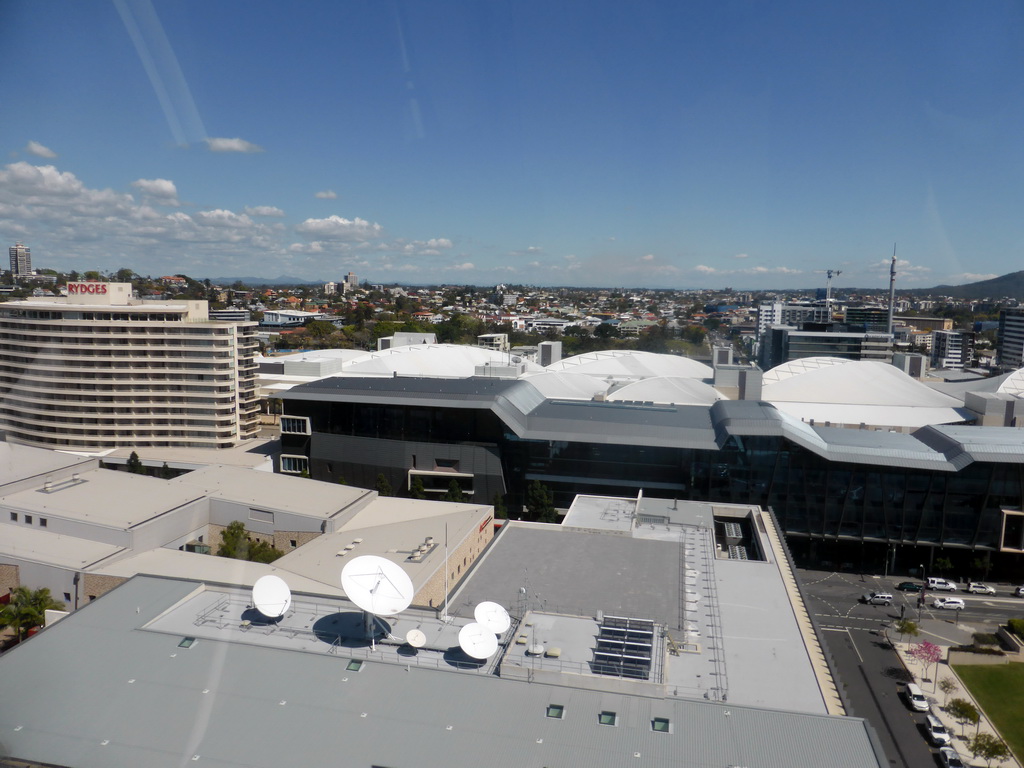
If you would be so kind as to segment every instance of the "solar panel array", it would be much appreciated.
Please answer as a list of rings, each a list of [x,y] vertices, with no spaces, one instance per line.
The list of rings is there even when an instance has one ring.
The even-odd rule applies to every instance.
[[[605,616],[599,626],[599,633],[591,667],[594,674],[599,674],[647,680],[650,676],[651,671],[654,637],[654,622],[649,620],[623,617]]]

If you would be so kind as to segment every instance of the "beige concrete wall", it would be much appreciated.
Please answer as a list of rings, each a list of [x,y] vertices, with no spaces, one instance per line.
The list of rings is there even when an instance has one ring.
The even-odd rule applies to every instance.
[[[449,556],[447,563],[448,569],[448,587],[451,592],[494,537],[493,510],[489,507],[480,516],[477,526]],[[413,601],[414,605],[433,607],[437,608],[443,604],[445,589],[445,568],[440,568],[416,594]]]
[[[128,580],[124,577],[111,576],[86,573],[83,577],[81,584],[81,592],[79,595],[79,607],[90,601],[90,598],[97,598]]]
[[[322,535],[318,532],[298,531],[276,531],[273,537],[273,546],[286,554]],[[294,547],[290,544],[293,540],[297,543]]]
[[[20,586],[20,579],[18,566],[10,564],[0,564],[0,594],[6,594],[14,588]]]

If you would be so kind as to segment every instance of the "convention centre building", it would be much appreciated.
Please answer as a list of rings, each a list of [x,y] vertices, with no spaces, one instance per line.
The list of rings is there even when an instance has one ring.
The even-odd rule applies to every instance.
[[[1018,374],[987,382],[988,391],[946,394],[885,363],[818,358],[796,361],[765,372],[734,366],[711,367],[677,356],[630,352],[592,353],[540,366],[481,349],[474,369],[463,376],[450,347],[422,345],[356,360],[332,376],[303,383],[277,395],[283,402],[281,471],[372,488],[381,474],[395,490],[422,486],[427,495],[444,495],[454,479],[476,503],[492,503],[496,495],[504,496],[512,518],[521,515],[528,485],[535,479],[551,489],[556,507],[568,508],[577,494],[637,495],[772,507],[797,557],[903,561],[928,568],[938,547],[968,563],[982,556],[995,567],[1014,568],[1024,550],[1024,440],[1016,424],[1021,388]]]

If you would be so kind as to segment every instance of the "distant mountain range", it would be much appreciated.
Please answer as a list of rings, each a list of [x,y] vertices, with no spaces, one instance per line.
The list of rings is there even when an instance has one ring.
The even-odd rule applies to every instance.
[[[909,292],[919,295],[941,295],[964,299],[981,299],[988,298],[997,299],[1005,297],[1024,298],[1024,271],[1019,271],[998,277],[957,286],[941,285],[928,289],[915,289]]]
[[[228,287],[237,282],[241,282],[247,286],[268,285],[321,285],[326,281],[318,281],[305,279],[292,276],[281,276],[274,278],[245,276],[241,277],[209,277],[212,284]]]

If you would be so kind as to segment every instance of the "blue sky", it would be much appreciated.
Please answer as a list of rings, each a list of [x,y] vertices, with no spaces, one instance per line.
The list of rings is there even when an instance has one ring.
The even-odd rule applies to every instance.
[[[823,287],[825,268],[842,269],[836,287],[882,287],[895,242],[903,288],[967,282],[1024,269],[1024,7],[1018,2],[731,3],[341,0],[297,2],[4,0],[0,5],[0,240],[29,244],[35,265],[78,270],[130,267],[141,273],[337,279],[349,271],[374,282],[737,288]]]

